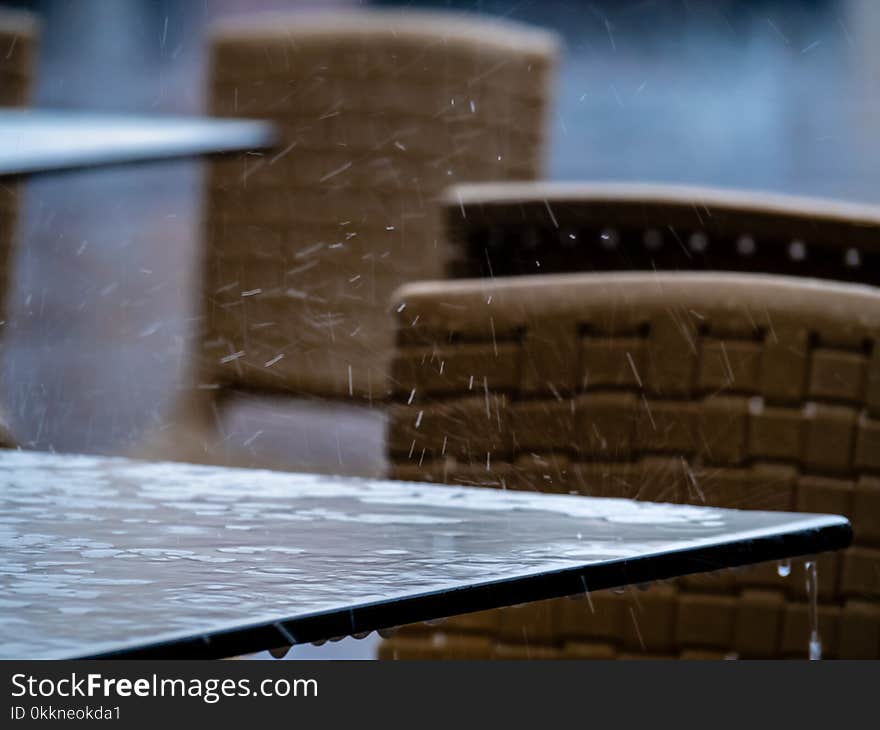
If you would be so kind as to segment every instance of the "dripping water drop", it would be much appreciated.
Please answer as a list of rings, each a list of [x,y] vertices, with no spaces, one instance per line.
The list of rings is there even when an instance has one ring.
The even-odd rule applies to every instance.
[[[822,650],[818,622],[818,584],[817,565],[814,560],[805,561],[805,569],[806,591],[810,629],[808,649],[809,660],[820,660]]]

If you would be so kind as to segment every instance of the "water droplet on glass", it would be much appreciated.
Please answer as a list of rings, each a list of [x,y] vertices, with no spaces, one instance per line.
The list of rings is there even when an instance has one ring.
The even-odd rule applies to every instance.
[[[780,577],[788,577],[791,572],[791,561],[787,559],[779,561],[777,568],[777,572]]]

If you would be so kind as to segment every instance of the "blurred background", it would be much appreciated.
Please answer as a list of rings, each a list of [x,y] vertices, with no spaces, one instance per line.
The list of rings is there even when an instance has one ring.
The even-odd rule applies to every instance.
[[[595,0],[472,0],[468,2],[376,2],[380,5],[428,6],[499,15],[552,28],[565,39],[548,174],[555,179],[640,180],[737,187],[869,201],[880,200],[880,3],[870,0]],[[12,427],[28,446],[43,450],[121,453],[165,420],[176,389],[182,381],[194,309],[202,167],[198,163],[177,162],[33,180],[26,192],[21,240],[6,327],[3,388]],[[28,9],[42,16],[43,28],[36,106],[130,112],[195,114],[204,111],[207,26],[218,17],[242,12],[352,5],[344,1],[246,0],[0,0],[0,7]],[[307,438],[307,423],[293,418],[286,428]],[[351,432],[380,448],[381,432]]]

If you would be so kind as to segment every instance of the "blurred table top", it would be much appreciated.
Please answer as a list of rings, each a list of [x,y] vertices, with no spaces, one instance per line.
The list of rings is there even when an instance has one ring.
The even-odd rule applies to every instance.
[[[276,136],[270,123],[260,121],[193,117],[149,116],[129,116],[76,112],[33,110],[0,110],[0,176],[33,174],[128,163],[196,156],[265,148],[273,144]]]
[[[199,658],[229,656],[560,596],[846,547],[852,534],[843,517],[772,512],[755,512],[595,498],[301,474],[16,451],[0,453],[0,658],[166,657]]]

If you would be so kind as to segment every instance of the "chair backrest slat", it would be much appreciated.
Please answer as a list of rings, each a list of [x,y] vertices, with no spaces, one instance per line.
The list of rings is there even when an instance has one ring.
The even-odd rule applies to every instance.
[[[454,277],[523,275],[580,271],[651,270],[691,270],[756,272],[880,284],[880,208],[804,198],[686,187],[631,184],[565,184],[527,183],[459,186],[447,194],[444,211],[452,252],[447,274]]]

